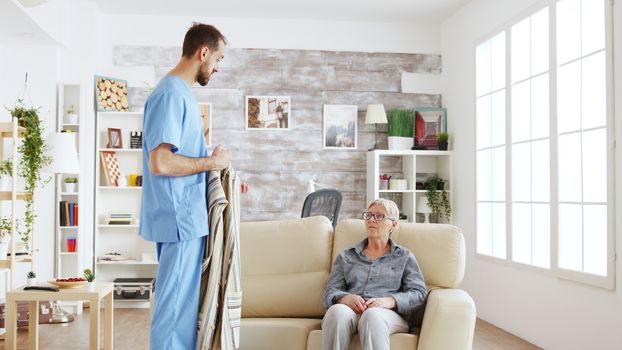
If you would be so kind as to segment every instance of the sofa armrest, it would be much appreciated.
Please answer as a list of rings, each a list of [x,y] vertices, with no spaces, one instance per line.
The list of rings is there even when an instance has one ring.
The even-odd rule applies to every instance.
[[[417,350],[468,350],[472,349],[476,314],[475,304],[469,294],[462,290],[458,289],[434,289],[429,293],[426,307],[423,318]]]

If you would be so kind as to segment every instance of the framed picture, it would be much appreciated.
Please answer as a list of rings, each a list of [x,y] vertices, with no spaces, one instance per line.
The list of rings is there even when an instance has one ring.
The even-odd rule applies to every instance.
[[[212,129],[211,125],[212,119],[212,113],[211,115],[212,107],[212,103],[198,103],[199,109],[202,120],[205,139],[206,145],[207,147],[211,147],[212,135],[211,131]]]
[[[118,186],[119,176],[120,178],[120,172],[118,160],[116,156],[116,152],[110,151],[100,151],[100,155],[102,166],[102,170],[105,176],[107,186]]]
[[[246,130],[269,129],[271,130],[280,129],[290,130],[290,96],[246,96],[245,105],[245,110]]]
[[[108,128],[108,143],[107,148],[123,148],[122,141],[122,134],[121,129],[112,128]]]
[[[127,93],[127,81],[118,79],[99,76],[95,76],[95,105],[97,111],[122,111],[126,112],[129,111],[129,99]]]
[[[356,105],[324,105],[323,110],[323,149],[345,149],[356,150],[357,146],[357,129],[358,111]]]
[[[437,138],[438,133],[447,131],[447,125],[446,108],[414,108],[414,144],[416,149],[421,149],[438,150],[439,148]]]

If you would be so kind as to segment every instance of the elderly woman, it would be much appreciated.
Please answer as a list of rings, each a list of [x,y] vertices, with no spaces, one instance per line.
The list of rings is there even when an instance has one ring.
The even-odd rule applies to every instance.
[[[363,216],[368,237],[356,245],[344,250],[335,259],[323,297],[324,307],[328,310],[322,322],[324,350],[343,350],[349,348],[352,335],[358,331],[363,349],[368,350],[377,350],[390,349],[389,340],[390,333],[408,332],[411,315],[424,304],[426,296],[426,289],[423,276],[414,255],[408,249],[396,244],[390,237],[398,225],[399,212],[395,203],[385,199],[377,199],[370,204]]]

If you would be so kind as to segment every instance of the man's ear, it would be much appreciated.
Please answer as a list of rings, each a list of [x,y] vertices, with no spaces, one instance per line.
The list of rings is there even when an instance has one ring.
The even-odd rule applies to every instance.
[[[209,50],[208,46],[203,46],[202,48],[201,46],[199,57],[202,63],[206,61],[207,61],[208,58],[210,53]]]

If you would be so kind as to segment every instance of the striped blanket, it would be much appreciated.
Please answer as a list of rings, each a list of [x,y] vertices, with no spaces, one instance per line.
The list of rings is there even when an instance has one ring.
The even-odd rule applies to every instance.
[[[239,335],[242,297],[240,265],[239,231],[240,211],[239,207],[240,181],[238,176],[234,170],[229,168],[221,172],[213,171],[209,173],[209,180],[207,194],[208,211],[210,228],[202,270],[200,293],[201,301],[199,319],[199,350],[217,349],[230,350],[239,349]]]

